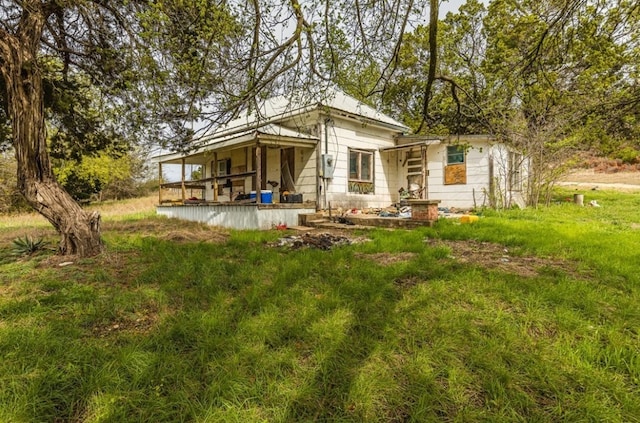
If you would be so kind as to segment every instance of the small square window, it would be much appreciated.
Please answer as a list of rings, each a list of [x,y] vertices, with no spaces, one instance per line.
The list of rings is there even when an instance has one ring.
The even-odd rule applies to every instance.
[[[452,146],[447,146],[447,165],[458,164],[463,164],[465,161],[465,149],[461,146],[456,145]]]

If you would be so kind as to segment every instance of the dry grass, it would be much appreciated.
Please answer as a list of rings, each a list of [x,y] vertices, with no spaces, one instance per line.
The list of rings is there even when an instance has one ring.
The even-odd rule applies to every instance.
[[[209,226],[203,223],[182,221],[161,217],[153,217],[130,221],[108,221],[103,224],[103,232],[113,232],[121,234],[136,234],[142,237],[152,237],[168,241],[179,242],[198,242],[217,243],[226,241],[229,235],[228,231],[222,228]]]
[[[194,222],[182,222],[178,225],[175,220],[155,217],[156,195],[134,199],[101,203],[88,206],[87,210],[99,210],[104,220],[102,227],[103,234],[109,233],[134,234],[144,237],[153,237],[169,241],[180,242],[202,242],[213,243],[224,242],[228,237],[228,231]],[[0,246],[9,246],[14,238],[28,236],[36,239],[43,238],[55,245],[58,240],[58,236],[53,228],[41,215],[34,213],[25,213],[20,215],[3,216],[0,222]],[[55,259],[51,259],[51,265],[60,264]],[[60,261],[69,261],[69,257],[64,257]]]
[[[124,219],[130,216],[149,215],[154,214],[157,203],[157,196],[150,196],[118,201],[111,201],[92,204],[86,207],[87,210],[96,210],[100,212],[104,220]],[[35,227],[48,226],[46,219],[39,214],[34,212],[9,215],[2,215],[0,221],[0,229],[6,228],[23,227]]]
[[[640,172],[635,172],[625,171],[613,173],[598,172],[593,169],[586,170],[582,169],[571,172],[560,181],[560,185],[571,186],[575,186],[579,188],[589,188],[610,189],[626,191],[633,190],[640,190]]]
[[[111,201],[102,203],[98,203],[87,206],[87,210],[99,210],[104,220],[120,219],[128,217],[126,216],[145,214],[155,214],[155,207],[158,203],[158,195],[152,195],[150,196],[119,201]]]

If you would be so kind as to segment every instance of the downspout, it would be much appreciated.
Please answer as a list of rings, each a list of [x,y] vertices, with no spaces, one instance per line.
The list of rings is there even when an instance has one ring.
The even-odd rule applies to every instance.
[[[324,121],[325,137],[325,154],[327,154],[329,153],[328,148],[328,123],[332,121],[331,120],[330,118],[326,118]]]

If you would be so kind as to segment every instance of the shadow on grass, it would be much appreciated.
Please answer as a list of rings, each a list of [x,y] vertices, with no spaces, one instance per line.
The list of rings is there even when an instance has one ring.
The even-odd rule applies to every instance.
[[[299,391],[299,395],[294,399],[287,410],[285,421],[331,421],[358,420],[356,398],[352,391],[356,379],[377,347],[384,342],[388,322],[400,298],[397,292],[393,290],[389,282],[378,278],[374,279],[359,278],[357,273],[333,287],[333,293],[341,299],[350,316],[350,324],[340,341],[327,355],[319,354],[321,358],[315,376]],[[398,414],[402,415],[405,411],[399,409]]]

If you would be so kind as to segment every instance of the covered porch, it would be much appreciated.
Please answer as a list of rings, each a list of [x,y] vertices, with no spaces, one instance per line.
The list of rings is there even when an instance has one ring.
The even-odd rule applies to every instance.
[[[392,147],[383,147],[379,149],[382,154],[395,152],[399,157],[398,174],[399,193],[401,199],[420,199],[425,200],[429,199],[429,147],[441,144],[441,139],[431,136],[409,136],[403,135],[396,138],[396,145]]]
[[[188,154],[170,154],[157,157],[160,186],[157,211],[161,215],[239,229],[265,229],[277,224],[296,225],[299,213],[316,212],[317,144],[317,137],[272,124],[257,128],[225,135],[202,141],[194,151]],[[166,169],[179,167],[179,180],[167,181]]]

